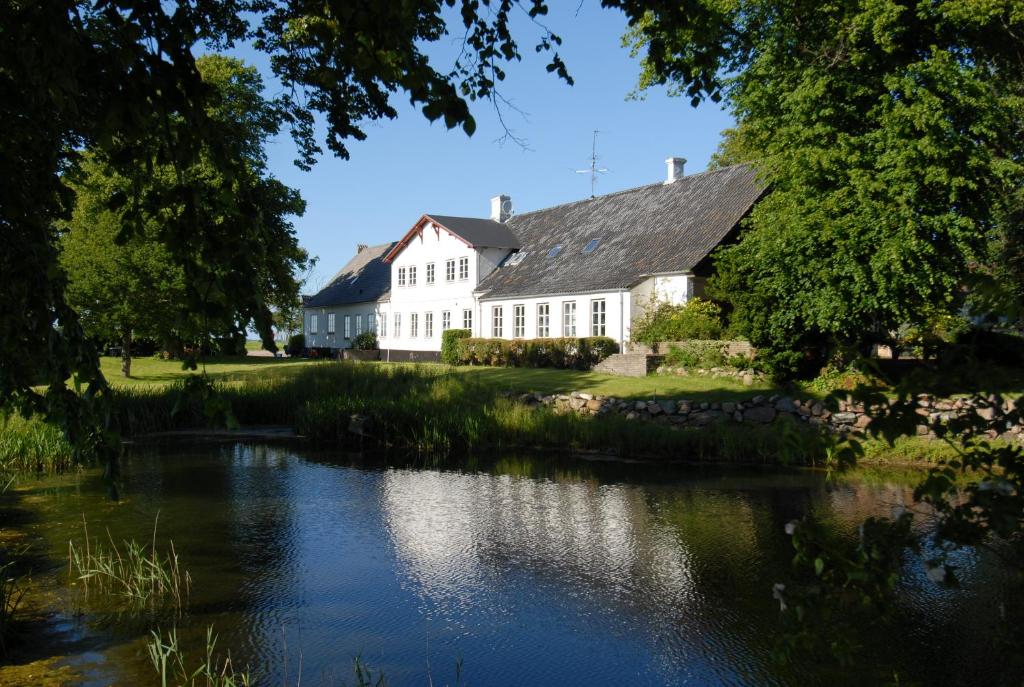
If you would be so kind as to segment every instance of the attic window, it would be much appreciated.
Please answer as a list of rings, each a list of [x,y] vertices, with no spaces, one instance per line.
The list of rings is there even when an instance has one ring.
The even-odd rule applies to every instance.
[[[562,244],[557,244],[550,249],[547,254],[547,258],[554,258],[559,254],[562,249]]]
[[[351,277],[349,281],[350,284],[354,284],[357,280],[358,279],[358,275]]]
[[[518,252],[511,255],[507,261],[506,260],[505,266],[515,266],[522,262],[526,255],[526,252]]]
[[[582,250],[583,253],[590,253],[594,251],[598,246],[600,240],[595,238],[590,240]]]

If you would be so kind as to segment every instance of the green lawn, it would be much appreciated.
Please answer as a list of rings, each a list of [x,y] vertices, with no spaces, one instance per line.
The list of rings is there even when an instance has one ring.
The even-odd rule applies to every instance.
[[[165,360],[152,357],[134,358],[132,362],[132,376],[126,379],[121,373],[121,361],[119,357],[101,357],[101,369],[112,386],[161,386],[171,383],[193,372],[189,370],[183,370],[181,361]],[[301,359],[277,359],[270,357],[249,356],[241,357],[218,358],[205,363],[206,370],[212,377],[223,380],[232,380],[279,370],[298,367],[309,362]]]

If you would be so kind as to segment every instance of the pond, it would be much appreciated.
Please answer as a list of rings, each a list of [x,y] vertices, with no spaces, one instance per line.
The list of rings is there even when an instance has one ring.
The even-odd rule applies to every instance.
[[[870,514],[887,515],[910,498],[906,480],[881,478],[829,481],[818,472],[617,464],[553,459],[549,456],[508,456],[471,461],[454,470],[417,466],[414,460],[372,458],[275,446],[239,445],[139,449],[124,461],[121,500],[113,503],[99,474],[89,473],[26,485],[7,498],[5,520],[30,533],[50,563],[50,571],[36,575],[36,586],[55,589],[44,653],[78,673],[76,684],[154,685],[156,677],[145,650],[150,628],[176,626],[185,652],[199,656],[209,624],[236,665],[248,665],[263,685],[353,683],[353,657],[386,674],[388,685],[508,685],[857,684],[898,671],[902,682],[979,684],[995,664],[988,625],[1002,584],[991,562],[973,553],[959,559],[963,590],[939,590],[920,575],[900,590],[903,618],[868,665],[836,671],[820,660],[780,667],[770,657],[780,625],[771,585],[788,577],[793,551],[783,525],[812,510],[852,537],[857,523]],[[193,580],[188,608],[181,617],[138,617],[94,604],[86,608],[66,583],[68,540],[82,541],[83,517],[92,535],[149,542],[157,516],[160,549],[170,539]]]

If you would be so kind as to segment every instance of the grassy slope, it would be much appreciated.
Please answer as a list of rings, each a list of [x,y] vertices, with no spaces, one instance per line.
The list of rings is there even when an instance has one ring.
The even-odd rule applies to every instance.
[[[165,386],[181,379],[194,371],[183,369],[180,361],[172,361],[153,358],[135,358],[132,362],[132,376],[126,379],[121,373],[119,357],[102,357],[101,362],[101,370],[112,386],[123,387],[148,386]],[[237,380],[265,373],[272,369],[281,369],[296,368],[309,363],[300,359],[295,360],[266,357],[240,357],[220,358],[207,362],[205,366],[208,374],[212,377],[221,380]]]

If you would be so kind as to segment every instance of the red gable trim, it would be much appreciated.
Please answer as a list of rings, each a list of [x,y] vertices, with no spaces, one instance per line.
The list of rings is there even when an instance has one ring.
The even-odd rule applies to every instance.
[[[472,244],[428,215],[424,214],[421,217],[383,259],[383,262],[389,263],[411,242],[413,238],[421,233],[424,228],[426,223],[430,222],[445,229],[450,235],[456,238],[472,248]]]

